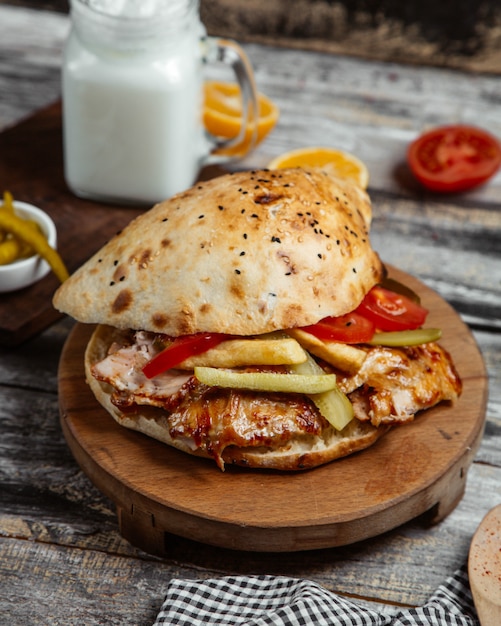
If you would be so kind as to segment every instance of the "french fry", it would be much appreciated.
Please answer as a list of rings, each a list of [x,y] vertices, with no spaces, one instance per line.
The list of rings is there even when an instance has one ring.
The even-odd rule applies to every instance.
[[[297,340],[300,345],[307,351],[324,360],[336,368],[351,374],[356,373],[362,365],[366,357],[365,351],[352,345],[338,342],[326,342],[321,340],[309,333],[300,329],[291,329],[287,331],[290,336]]]
[[[192,369],[197,366],[216,367],[237,367],[247,365],[267,365],[298,364],[306,361],[307,355],[296,340],[290,337],[273,337],[242,339],[228,340],[202,354],[190,357],[184,361],[177,367],[181,369]]]

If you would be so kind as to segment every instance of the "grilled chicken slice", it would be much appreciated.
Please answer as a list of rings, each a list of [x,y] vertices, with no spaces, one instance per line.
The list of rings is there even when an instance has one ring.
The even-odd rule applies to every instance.
[[[354,376],[339,374],[337,380],[339,386],[350,398],[354,407],[356,417],[362,421],[370,420],[373,425],[400,423],[412,420],[417,411],[429,408],[442,401],[455,401],[461,392],[462,385],[449,354],[442,347],[435,343],[429,343],[418,346],[401,348],[393,348],[378,346],[367,348],[367,356],[360,370]]]

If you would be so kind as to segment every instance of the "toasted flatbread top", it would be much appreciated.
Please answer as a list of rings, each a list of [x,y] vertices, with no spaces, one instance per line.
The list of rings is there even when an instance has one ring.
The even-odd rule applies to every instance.
[[[201,332],[219,332],[248,335],[312,324],[326,316],[344,314],[354,309],[382,275],[382,265],[369,240],[371,209],[368,195],[359,188],[319,171],[296,168],[289,170],[238,172],[203,182],[159,204],[134,220],[73,274],[56,292],[53,306],[82,322],[106,324],[120,328],[142,329],[177,336]]]

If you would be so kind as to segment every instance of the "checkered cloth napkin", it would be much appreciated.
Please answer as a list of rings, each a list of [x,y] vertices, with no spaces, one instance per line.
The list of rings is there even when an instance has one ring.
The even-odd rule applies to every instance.
[[[285,577],[263,576],[238,576],[217,578],[205,580],[171,580],[163,605],[154,625],[185,626],[370,626],[479,626],[469,586],[466,565],[440,586],[423,607],[409,609],[399,609],[394,613],[385,615],[364,607],[330,592],[311,581]]]

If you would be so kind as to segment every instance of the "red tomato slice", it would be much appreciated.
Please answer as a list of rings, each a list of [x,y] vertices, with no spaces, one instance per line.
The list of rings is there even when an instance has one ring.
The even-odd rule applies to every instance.
[[[413,330],[422,326],[427,316],[428,312],[424,307],[403,295],[388,290],[380,286],[375,286],[368,293],[357,309],[357,313],[366,317],[374,323],[376,328],[382,331]]]
[[[478,128],[462,125],[452,125],[437,128],[420,136],[410,145],[407,156],[409,165],[416,178],[425,186],[432,190],[442,192],[454,192],[463,191],[482,184],[487,180],[497,171],[501,164],[501,145],[497,139],[488,133]]]
[[[311,334],[324,341],[336,341],[346,343],[365,343],[371,340],[374,334],[375,329],[374,324],[371,320],[355,312],[352,312],[343,316],[335,317],[328,317],[324,318],[314,325],[304,327],[300,329]]]
[[[223,341],[228,339],[229,335],[218,333],[198,333],[177,338],[166,348],[158,354],[145,365],[142,370],[146,377],[150,379],[176,366],[189,357],[203,353],[214,347]]]

